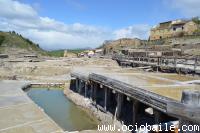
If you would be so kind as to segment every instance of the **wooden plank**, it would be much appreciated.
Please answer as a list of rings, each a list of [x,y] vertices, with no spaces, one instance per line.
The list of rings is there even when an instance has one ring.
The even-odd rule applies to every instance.
[[[141,88],[136,87],[125,83],[117,80],[106,77],[101,75],[95,74],[94,73],[89,75],[89,79],[94,82],[97,82],[115,90],[130,97],[150,106],[159,110],[163,112],[166,112],[166,107],[167,101],[175,101],[172,99],[170,99],[166,97],[161,96],[143,89]]]
[[[167,105],[167,113],[172,115],[176,117],[184,118],[190,120],[194,122],[196,122],[200,123],[200,107],[190,106],[182,103],[174,102],[168,102]]]

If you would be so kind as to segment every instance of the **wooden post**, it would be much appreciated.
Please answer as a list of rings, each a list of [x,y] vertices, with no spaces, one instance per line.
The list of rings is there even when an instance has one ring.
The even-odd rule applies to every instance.
[[[162,66],[162,60],[163,60],[161,55],[160,60],[160,61],[159,65]]]
[[[87,97],[88,89],[88,85],[86,81],[85,83],[85,97]]]
[[[176,68],[177,64],[177,59],[178,58],[174,57],[174,68]]]
[[[105,99],[104,108],[106,112],[107,110],[110,106],[112,103],[111,102],[111,98],[110,100],[111,96],[110,96],[112,92],[107,86],[105,89]]]
[[[194,68],[194,72],[196,72],[197,64],[197,57],[195,57]]]
[[[187,91],[183,91],[182,96],[181,102],[189,107],[193,107],[195,108],[200,107],[200,91],[195,91],[185,90]],[[198,125],[199,123],[198,124],[189,120],[188,120],[185,118],[180,118],[179,123],[179,129],[182,129],[183,125],[188,125],[186,126],[193,125]],[[199,133],[199,131],[193,131],[190,133]],[[187,132],[181,131],[180,131],[181,133],[185,133]]]
[[[158,56],[157,61],[157,72],[158,72],[160,64],[160,58]]]
[[[160,63],[160,57],[158,57],[157,60],[157,64],[159,67]]]
[[[108,99],[108,88],[106,87],[104,87],[105,92],[104,103],[104,107],[105,111],[107,111],[107,107]]]
[[[81,94],[82,90],[82,82],[83,81],[79,80],[79,84],[78,93]]]
[[[155,120],[155,124],[159,124],[162,123],[163,119],[164,121],[163,115],[164,114],[159,111],[155,109],[153,109],[153,112]]]
[[[118,119],[120,118],[122,109],[123,99],[123,94],[118,93],[117,96],[117,114],[116,115]]]
[[[77,91],[79,87],[79,80],[80,79],[76,78],[76,85],[75,90]]]
[[[94,83],[93,90],[93,100],[96,105],[97,95],[97,91],[98,87],[97,89],[97,83]]]
[[[93,100],[94,85],[92,81],[90,84],[91,87],[90,92],[90,99]]]
[[[139,107],[139,102],[137,100],[133,100],[133,112],[132,123],[135,128],[134,124],[135,126],[137,122],[138,111]]]

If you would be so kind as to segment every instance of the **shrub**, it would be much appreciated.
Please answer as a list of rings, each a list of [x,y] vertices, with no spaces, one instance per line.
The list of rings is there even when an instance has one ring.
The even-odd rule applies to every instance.
[[[5,38],[5,37],[0,35],[0,46],[2,44]]]

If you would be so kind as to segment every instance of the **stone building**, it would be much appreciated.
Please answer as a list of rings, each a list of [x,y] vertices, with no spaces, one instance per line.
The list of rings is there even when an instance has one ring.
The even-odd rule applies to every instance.
[[[156,40],[165,38],[176,37],[180,37],[186,35],[193,35],[196,30],[198,30],[198,24],[196,23],[192,20],[183,20],[179,19],[181,20],[169,21],[160,23],[156,26],[151,29],[150,34],[150,40]]]
[[[122,49],[127,48],[137,48],[141,46],[141,45],[145,45],[147,42],[148,41],[141,40],[137,38],[122,38],[117,40],[111,41],[104,43],[103,50],[103,54],[112,54],[119,53]]]

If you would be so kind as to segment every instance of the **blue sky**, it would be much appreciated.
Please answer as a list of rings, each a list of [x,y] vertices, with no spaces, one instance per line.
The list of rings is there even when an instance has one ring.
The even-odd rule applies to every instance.
[[[161,21],[165,21],[178,18],[184,18],[185,16],[179,12],[175,10],[167,8],[166,3],[162,0],[50,0],[21,0],[22,2],[33,5],[37,10],[41,16],[47,16],[66,23],[76,23],[74,22],[99,26],[103,26],[113,28],[119,28],[128,26],[134,24],[144,24],[148,23],[150,25],[154,25]]]
[[[37,43],[42,47],[46,49],[59,49],[92,47],[93,48],[102,44],[106,40],[112,40],[126,37],[131,38],[135,38],[148,39],[150,28],[160,22],[182,18],[188,18],[200,15],[200,0],[0,0],[0,30],[6,31],[10,30],[14,30]]]

